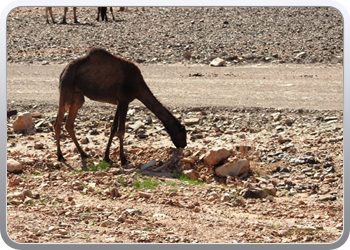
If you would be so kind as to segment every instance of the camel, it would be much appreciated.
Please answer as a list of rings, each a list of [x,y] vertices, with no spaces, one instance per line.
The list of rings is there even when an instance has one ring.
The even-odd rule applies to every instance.
[[[119,7],[119,11],[122,12],[127,12],[128,11],[128,7]],[[145,7],[140,7],[142,11],[145,11]],[[138,10],[138,7],[136,7],[136,10]]]
[[[101,20],[104,21],[104,20],[107,21],[107,7],[98,7],[98,14],[96,20],[99,21],[100,13],[101,15]],[[110,11],[112,15],[113,19],[114,21],[115,19],[115,17],[114,16],[112,7],[110,7]]]
[[[52,11],[52,7],[46,7],[46,21],[48,25],[49,23],[48,14],[49,12],[52,22],[52,23],[56,23],[53,17]],[[66,19],[66,14],[68,10],[68,7],[64,7],[64,13],[62,19],[63,20],[59,23],[62,24],[67,24]],[[76,11],[76,7],[73,7],[74,23],[79,23],[77,19]]]
[[[61,126],[65,113],[69,110],[68,117],[66,121],[65,127],[76,146],[83,160],[89,157],[84,152],[77,141],[74,131],[74,122],[78,111],[83,105],[85,96],[94,101],[103,102],[117,105],[117,108],[108,142],[104,156],[104,160],[111,163],[109,155],[112,140],[115,134],[119,139],[120,161],[124,166],[127,162],[123,149],[123,140],[125,132],[125,122],[129,103],[135,99],[139,100],[160,119],[174,144],[178,148],[182,148],[186,147],[186,132],[185,128],[156,98],[152,93],[146,84],[139,68],[133,63],[125,59],[113,55],[103,49],[94,48],[85,56],[74,60],[69,63],[61,73],[59,85],[60,91],[58,113],[54,125],[58,161],[65,161],[60,146],[60,138]]]

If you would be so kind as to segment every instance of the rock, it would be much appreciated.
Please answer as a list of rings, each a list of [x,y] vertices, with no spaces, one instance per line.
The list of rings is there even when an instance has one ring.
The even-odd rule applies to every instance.
[[[274,121],[279,121],[281,117],[281,114],[279,113],[275,113],[271,114],[271,115]]]
[[[191,118],[187,119],[184,119],[183,122],[185,125],[191,125],[199,123],[200,119],[198,118]]]
[[[184,175],[191,179],[196,180],[199,178],[199,173],[193,169],[189,169],[191,170],[184,170],[183,173]]]
[[[43,115],[39,112],[34,112],[31,114],[33,118],[41,118],[42,116]]]
[[[301,52],[299,53],[293,58],[297,59],[301,58],[305,58],[307,54],[305,53],[307,52]]]
[[[209,165],[212,166],[218,165],[228,158],[231,154],[230,150],[229,150],[225,148],[214,148],[216,149],[212,149],[205,154],[204,158],[204,162]]]
[[[248,160],[243,159],[233,163],[230,163],[230,162],[216,168],[215,171],[216,175],[220,176],[218,177],[236,176],[246,173],[250,170],[250,164]]]
[[[339,118],[335,117],[326,117],[325,116],[324,121],[331,121],[336,120]]]
[[[22,131],[26,131],[33,122],[32,119],[32,115],[28,112],[24,112],[26,113],[19,114],[16,120],[14,121],[13,126],[13,131],[15,132]]]
[[[284,122],[287,126],[291,126],[294,122],[294,121],[290,119],[286,119]]]
[[[7,162],[7,171],[10,172],[21,171],[23,170],[23,166],[19,162],[12,159],[8,159]]]
[[[336,199],[336,197],[332,195],[328,194],[326,195],[320,196],[318,199],[318,201],[324,202],[325,201],[335,201]]]
[[[26,130],[26,133],[32,135],[36,133],[36,129],[34,124],[30,124]]]
[[[26,195],[22,192],[15,192],[17,193],[12,193],[7,195],[7,199],[11,199],[18,198],[22,200],[23,202],[25,199]]]
[[[209,193],[208,197],[208,201],[211,201],[215,200],[219,198],[218,194],[214,191],[210,193]]]
[[[274,197],[270,195],[266,197],[266,201],[273,202],[274,202]]]
[[[260,189],[256,189],[254,188],[250,189],[248,188],[246,189],[245,189],[240,192],[240,196],[244,197],[245,198],[265,198],[267,197],[267,193]]]
[[[183,58],[187,59],[191,58],[191,54],[192,55],[190,51],[187,51],[183,53]]]
[[[137,121],[133,124],[128,126],[131,128],[135,131],[136,131],[140,128],[143,128],[144,127],[144,123],[139,120]]]
[[[43,143],[39,142],[37,142],[34,144],[34,148],[37,149],[43,149],[44,146]]]
[[[143,170],[144,170],[155,165],[156,164],[156,160],[153,160],[149,162],[143,165],[142,165],[140,169]]]
[[[231,197],[230,198],[230,194],[226,193],[225,192],[221,198],[221,201],[229,201]]]
[[[272,186],[267,186],[269,187],[265,187],[263,190],[264,192],[271,196],[276,196],[277,190],[276,188]]]
[[[222,66],[224,65],[226,61],[220,58],[216,58],[210,63],[210,67],[211,66],[217,67]]]
[[[17,186],[19,183],[23,181],[19,176],[15,175],[13,176],[9,179],[8,186],[9,187]]]
[[[188,158],[184,158],[183,157],[182,162],[191,164],[191,165],[195,164],[195,159],[191,157],[186,157]]]
[[[117,188],[113,188],[110,192],[113,198],[114,197],[120,197],[121,195],[118,190]]]
[[[138,194],[140,196],[138,197],[149,198],[153,195],[151,193],[143,192],[140,191]]]
[[[89,143],[89,139],[86,137],[85,137],[81,139],[80,142],[82,144],[88,144]]]
[[[286,236],[288,232],[287,230],[279,230],[278,233],[279,236]]]
[[[341,230],[343,230],[343,223],[340,223],[336,225],[336,229]]]

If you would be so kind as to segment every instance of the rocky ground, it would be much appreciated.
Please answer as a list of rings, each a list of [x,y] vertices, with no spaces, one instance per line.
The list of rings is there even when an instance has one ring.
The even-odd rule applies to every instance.
[[[103,105],[89,105],[80,111],[76,124],[76,134],[84,149],[91,157],[85,161],[81,160],[67,132],[63,129],[61,139],[62,149],[67,162],[56,161],[53,126],[58,106],[49,101],[33,105],[30,101],[14,102],[9,101],[7,106],[8,116],[7,124],[8,192],[7,202],[8,236],[17,243],[39,242],[78,243],[138,243],[143,242],[160,243],[307,243],[332,243],[340,238],[343,228],[343,113],[341,109],[324,110],[299,108],[213,106],[207,107],[186,105],[169,107],[170,111],[186,126],[188,146],[184,149],[175,149],[161,123],[152,113],[141,105],[132,104],[128,112],[127,131],[124,142],[126,154],[130,162],[124,166],[120,166],[118,138],[114,139],[111,151],[112,165],[106,164],[102,159],[114,112]],[[100,23],[95,21],[94,8],[77,8],[80,24],[46,25],[43,8],[22,8],[13,10],[8,17],[8,62],[12,65],[21,64],[58,65],[84,54],[89,47],[102,46],[117,54],[143,64],[209,64],[215,57],[221,57],[231,67],[256,63],[288,63],[336,65],[342,60],[342,27],[340,14],[334,9],[307,8],[146,8],[145,12],[132,9],[125,13],[118,13],[116,22]],[[15,132],[13,126],[19,115],[27,111],[32,120],[25,131]],[[242,172],[237,176],[225,176],[222,169],[238,168]],[[203,76],[194,76],[201,80],[208,76],[203,66]],[[317,78],[310,78],[310,82],[318,82]],[[245,162],[240,168],[236,162]],[[116,30],[123,35],[115,36]]]
[[[234,8],[169,8],[147,8],[143,12],[130,7],[128,12],[118,13],[115,8],[116,21],[102,22],[96,22],[96,8],[78,8],[77,12],[79,24],[73,24],[73,18],[72,9],[68,13],[68,25],[46,24],[45,12],[44,8],[16,8],[8,16],[7,42],[8,46],[8,62],[15,63],[28,63],[41,64],[66,62],[85,54],[90,47],[103,47],[113,53],[136,62],[146,64],[153,63],[177,63],[182,61],[194,64],[202,63],[209,64],[213,58],[220,57],[227,60],[227,64],[240,64],[260,62],[294,63],[341,63],[343,59],[343,26],[341,14],[334,8],[251,8],[238,7]],[[52,8],[57,22],[61,20],[62,8]]]

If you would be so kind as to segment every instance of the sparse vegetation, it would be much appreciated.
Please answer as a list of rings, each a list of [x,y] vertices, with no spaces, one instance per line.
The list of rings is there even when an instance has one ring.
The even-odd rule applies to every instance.
[[[133,186],[138,189],[153,189],[157,186],[161,184],[162,183],[158,181],[153,178],[149,177],[142,179],[142,178],[138,176],[136,179],[136,181],[134,181]]]

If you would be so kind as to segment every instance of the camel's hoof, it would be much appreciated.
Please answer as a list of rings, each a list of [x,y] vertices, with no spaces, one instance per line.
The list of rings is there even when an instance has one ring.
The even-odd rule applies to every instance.
[[[126,165],[127,163],[131,163],[126,159],[121,159],[121,165]]]
[[[84,153],[85,154],[81,154],[81,158],[84,160],[89,158],[89,155],[88,155]]]
[[[58,156],[58,161],[62,162],[66,162],[66,159],[62,156]]]
[[[113,162],[109,157],[106,157],[102,160],[110,164],[114,163]]]

